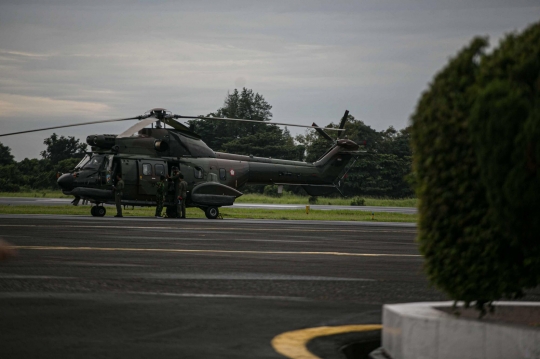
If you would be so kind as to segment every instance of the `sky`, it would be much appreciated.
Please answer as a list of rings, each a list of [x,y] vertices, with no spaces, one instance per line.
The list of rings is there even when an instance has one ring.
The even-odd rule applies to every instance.
[[[540,19],[540,2],[527,0],[454,0],[450,1],[414,0],[321,1],[317,0],[232,1],[204,0],[191,1],[41,0],[0,0],[0,134],[59,125],[140,115],[152,108],[163,107],[178,115],[205,115],[221,107],[228,92],[245,86],[263,95],[271,105],[274,121],[310,125],[313,121],[323,126],[331,122],[337,123],[346,110],[376,130],[405,128],[420,96],[438,70],[475,36],[488,36],[493,47],[507,33],[521,30]],[[39,152],[44,149],[43,140],[54,132],[83,139],[88,135],[105,133],[120,134],[131,122],[116,123],[76,127],[0,138],[1,142],[11,148],[16,160],[40,157]],[[301,129],[289,128],[293,134],[304,133]]]

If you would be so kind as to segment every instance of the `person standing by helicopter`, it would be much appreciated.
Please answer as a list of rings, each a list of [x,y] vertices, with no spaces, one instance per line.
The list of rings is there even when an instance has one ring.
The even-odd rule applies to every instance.
[[[117,182],[115,186],[113,186],[113,190],[115,194],[115,201],[117,212],[117,214],[113,217],[123,217],[122,212],[121,200],[122,198],[124,186],[124,181],[122,180],[122,176],[119,174],[117,174]]]
[[[185,203],[187,198],[187,189],[188,185],[186,181],[185,182],[184,177],[181,173],[179,176],[180,180],[179,187],[179,193],[177,209],[179,216],[179,218],[186,218],[186,207]]]
[[[180,209],[179,203],[179,199],[178,198],[180,194],[179,195],[179,190],[180,178],[181,174],[178,168],[179,167],[172,167],[172,176],[166,176],[173,181],[174,195],[174,200],[177,209],[176,214],[174,217],[178,218],[179,214],[178,210]]]
[[[157,205],[155,215],[156,218],[161,218],[162,216],[162,212],[163,206],[165,199],[166,190],[165,185],[165,176],[161,175],[160,177],[160,181],[156,184],[156,201]]]

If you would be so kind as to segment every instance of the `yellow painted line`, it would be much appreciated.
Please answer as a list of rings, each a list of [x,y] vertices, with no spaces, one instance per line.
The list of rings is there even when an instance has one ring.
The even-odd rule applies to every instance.
[[[234,254],[268,254],[291,255],[319,255],[342,256],[365,257],[421,257],[421,255],[399,254],[389,254],[359,253],[337,252],[333,252],[285,251],[258,251],[248,250],[244,251],[240,250],[226,250],[180,249],[150,248],[126,248],[104,247],[80,247],[58,246],[11,246],[12,249],[25,250],[56,250],[79,251],[114,251],[137,252],[153,252],[176,253],[211,253]]]
[[[234,228],[221,228],[199,227],[185,227],[179,226],[175,227],[151,226],[114,226],[98,225],[94,226],[82,225],[32,225],[22,224],[18,225],[0,224],[0,227],[35,227],[58,228],[74,228],[78,229],[83,228],[99,228],[122,229],[172,229],[176,230],[180,228],[183,230],[194,230],[217,231],[285,231],[291,229],[291,228]],[[349,230],[339,229],[308,229],[292,228],[296,231],[301,232],[344,232],[367,233],[410,233],[415,234],[415,231],[384,230],[361,230],[353,229]]]
[[[291,359],[320,359],[320,358],[311,353],[307,348],[307,343],[313,339],[319,337],[352,332],[358,332],[378,330],[382,329],[382,325],[372,324],[365,325],[326,326],[320,327],[310,328],[287,332],[278,335],[272,339],[271,343],[274,349],[279,353]]]

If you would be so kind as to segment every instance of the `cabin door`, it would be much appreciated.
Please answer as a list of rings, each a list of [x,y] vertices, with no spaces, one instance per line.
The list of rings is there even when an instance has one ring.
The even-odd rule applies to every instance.
[[[161,175],[166,175],[166,171],[167,165],[166,161],[160,160],[148,159],[137,160],[138,164],[139,182],[138,189],[138,193],[142,195],[155,196],[156,194],[156,185],[160,180]]]

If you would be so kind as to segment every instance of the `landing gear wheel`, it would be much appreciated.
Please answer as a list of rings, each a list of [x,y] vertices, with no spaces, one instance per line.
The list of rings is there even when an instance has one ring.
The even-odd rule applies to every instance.
[[[91,209],[91,215],[93,216],[97,216],[96,212],[96,208],[98,207],[92,206]]]
[[[207,207],[205,210],[205,214],[208,219],[216,219],[219,215],[219,209],[216,207]]]
[[[105,207],[101,206],[96,206],[94,211],[96,216],[98,217],[102,217],[105,216],[106,212],[106,211]]]

